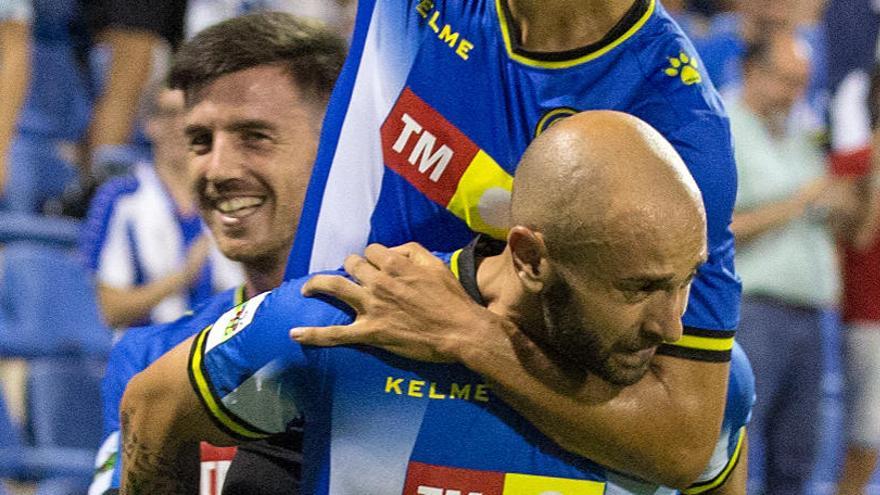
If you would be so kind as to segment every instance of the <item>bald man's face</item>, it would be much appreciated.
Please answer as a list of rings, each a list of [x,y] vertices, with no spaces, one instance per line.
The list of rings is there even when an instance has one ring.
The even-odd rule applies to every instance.
[[[549,343],[570,361],[614,384],[629,385],[638,381],[646,372],[660,343],[678,340],[682,333],[681,317],[687,304],[691,280],[707,256],[703,224],[699,221],[690,229],[660,229],[661,221],[643,227],[607,235],[608,239],[581,247],[582,254],[576,253],[553,265],[558,277],[542,294],[543,315]]]

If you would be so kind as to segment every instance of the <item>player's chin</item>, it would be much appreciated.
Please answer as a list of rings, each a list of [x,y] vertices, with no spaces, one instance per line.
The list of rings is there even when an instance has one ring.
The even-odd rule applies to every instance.
[[[629,353],[618,353],[612,354],[606,363],[604,374],[604,379],[614,385],[625,386],[633,385],[642,379],[649,369],[654,352],[649,353],[645,352]]]
[[[224,256],[234,261],[246,263],[256,258],[258,259],[263,257],[263,249],[260,242],[256,239],[254,239],[255,235],[246,235],[242,237],[225,235],[220,235],[215,236],[218,248]]]

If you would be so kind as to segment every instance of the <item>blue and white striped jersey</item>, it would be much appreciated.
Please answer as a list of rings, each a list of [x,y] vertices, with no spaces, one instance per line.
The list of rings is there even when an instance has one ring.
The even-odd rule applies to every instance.
[[[175,273],[183,267],[188,249],[205,230],[198,215],[182,216],[152,166],[141,162],[134,167],[131,175],[111,180],[99,189],[92,202],[82,236],[81,251],[89,269],[93,271],[99,283],[116,288],[128,288],[144,284]],[[161,323],[173,321],[219,292],[240,284],[244,278],[238,264],[227,259],[213,246],[198,281],[187,291],[183,291],[165,298],[152,310],[149,323]]]
[[[522,153],[535,136],[561,118],[581,110],[610,109],[630,113],[648,122],[670,141],[686,163],[702,191],[708,217],[709,259],[695,279],[684,323],[689,328],[679,347],[688,348],[689,357],[726,359],[738,319],[740,284],[733,267],[734,242],[729,227],[736,191],[736,176],[728,121],[717,94],[690,42],[656,0],[638,0],[622,21],[601,42],[564,53],[531,53],[518,45],[519,35],[503,0],[361,0],[350,54],[332,97],[322,131],[318,156],[287,272],[288,279],[339,266],[347,254],[361,251],[369,241],[392,245],[415,240],[433,250],[448,251],[468,243],[477,231],[502,239],[508,227],[506,215],[513,174]]]

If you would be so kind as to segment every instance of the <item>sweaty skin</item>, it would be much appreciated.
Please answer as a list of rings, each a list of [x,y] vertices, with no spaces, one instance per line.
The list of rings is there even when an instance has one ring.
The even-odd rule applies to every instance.
[[[486,377],[500,396],[564,448],[641,478],[680,488],[688,486],[704,469],[719,433],[727,386],[728,363],[712,363],[654,354],[655,343],[678,340],[691,276],[705,255],[705,228],[700,194],[677,155],[659,135],[649,133],[631,118],[615,112],[588,112],[558,123],[551,138],[533,143],[518,170],[512,212],[515,226],[508,241],[518,255],[517,278],[480,288],[490,308],[479,307],[462,289],[446,266],[414,243],[393,249],[370,245],[363,256],[348,257],[344,266],[359,284],[338,277],[316,276],[303,288],[307,294],[324,293],[343,300],[358,312],[357,320],[350,326],[294,329],[291,336],[304,345],[368,344],[415,359],[459,362]],[[593,373],[600,363],[581,364],[563,351],[573,347],[550,336],[547,323],[535,315],[533,298],[523,307],[522,296],[540,294],[555,277],[563,279],[591,311],[593,331],[608,339],[635,328],[641,337],[627,340],[645,346],[630,353],[610,353],[609,363],[628,372],[627,380],[608,381]],[[576,165],[584,161],[599,165],[586,171]],[[552,276],[541,270],[542,263],[552,265]],[[497,302],[509,309],[497,312]]]

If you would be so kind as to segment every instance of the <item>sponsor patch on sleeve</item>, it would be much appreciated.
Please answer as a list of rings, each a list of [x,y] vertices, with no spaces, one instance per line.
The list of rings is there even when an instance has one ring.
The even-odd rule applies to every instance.
[[[269,292],[266,292],[256,296],[248,301],[237,306],[223,314],[212,326],[207,338],[204,351],[206,353],[215,347],[221,344],[246,328],[252,321],[256,312]]]

